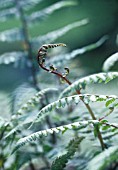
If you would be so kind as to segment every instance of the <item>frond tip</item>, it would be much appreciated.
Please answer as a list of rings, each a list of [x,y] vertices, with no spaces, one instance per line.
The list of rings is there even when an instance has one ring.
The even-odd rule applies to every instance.
[[[61,170],[63,170],[66,166],[66,165],[70,158],[71,160],[73,155],[74,156],[75,153],[78,148],[78,147],[82,141],[83,141],[84,137],[76,137],[76,138],[71,140],[66,148],[67,149],[67,153],[64,154],[56,158],[53,162],[51,168],[51,170],[58,170],[56,169]]]
[[[29,107],[33,106],[32,107],[38,103],[39,103],[40,99],[48,92],[58,91],[57,90],[56,88],[48,88],[43,90],[42,90],[36,93],[32,98],[27,101],[28,102],[24,104],[17,112],[17,114],[23,114],[25,110],[26,112],[29,108]]]
[[[113,55],[106,59],[103,65],[103,71],[107,72],[108,71],[109,71],[112,66],[117,62],[118,62],[118,52],[114,54]]]

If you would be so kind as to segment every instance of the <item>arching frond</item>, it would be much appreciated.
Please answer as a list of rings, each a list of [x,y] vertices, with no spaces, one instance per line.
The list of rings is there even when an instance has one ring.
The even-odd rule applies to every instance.
[[[39,122],[47,115],[50,113],[48,112],[50,112],[56,108],[59,109],[57,108],[62,108],[66,106],[67,105],[72,104],[72,102],[76,104],[78,104],[82,99],[87,105],[90,101],[95,102],[100,101],[104,101],[108,102],[106,101],[110,99],[110,98],[114,98],[114,102],[116,100],[118,100],[118,97],[117,96],[113,96],[99,95],[83,94],[79,94],[81,95],[76,95],[63,98],[56,101],[48,105],[41,109],[33,123],[36,121]]]
[[[57,10],[62,9],[60,8],[71,6],[76,4],[75,1],[63,1],[55,3],[50,6],[49,6],[44,9],[40,11],[37,11],[33,13],[27,18],[29,23],[32,24],[32,22],[36,21],[40,22],[44,19],[46,18],[51,14]]]
[[[43,46],[41,45],[46,43],[47,44],[54,42],[57,38],[58,38],[62,36],[71,30],[77,27],[83,26],[87,24],[88,24],[88,19],[83,19],[83,20],[71,23],[72,24],[69,24],[66,26],[55,31],[50,32],[45,35],[41,36],[38,37],[33,39],[32,42],[32,44],[36,49],[40,47],[38,46]]]
[[[49,134],[53,134],[54,132],[58,133],[60,132],[64,132],[66,130],[73,129],[71,128],[85,127],[89,125],[90,124],[99,124],[99,121],[95,120],[89,120],[87,121],[75,122],[70,124],[57,127],[45,130],[44,130],[37,132],[34,133],[26,137],[22,138],[17,142],[16,146],[13,151],[12,153],[13,153],[21,147],[28,143],[35,141],[39,139],[40,139],[41,136],[47,136]]]
[[[69,86],[61,93],[59,98],[61,98],[65,96],[71,95],[74,91],[75,94],[76,90],[85,89],[86,85],[93,83],[102,83],[102,82],[106,83],[112,80],[113,79],[118,77],[118,72],[111,72],[107,73],[101,73],[95,74],[81,78],[73,83],[73,84]]]
[[[64,62],[66,60],[70,60],[74,58],[78,55],[80,55],[88,51],[90,51],[99,47],[104,43],[105,43],[105,42],[108,38],[108,36],[104,35],[106,36],[104,36],[101,38],[96,42],[87,46],[83,47],[79,49],[73,50],[72,52],[64,54],[59,55],[55,57],[54,57],[46,62],[46,64],[53,64],[51,63],[58,65],[58,66],[62,64],[62,62]]]
[[[66,166],[67,162],[68,164],[69,159],[72,159],[72,155],[73,157],[75,153],[78,148],[78,147],[84,138],[85,137],[76,137],[76,138],[71,140],[68,145],[66,149],[67,149],[67,153],[64,154],[56,158],[53,162],[51,168],[51,170],[58,170],[56,169],[60,170],[63,170]]]
[[[29,106],[31,108],[32,107],[38,103],[39,103],[41,98],[48,92],[53,92],[58,90],[55,88],[48,88],[43,90],[42,90],[37,93],[31,98],[26,102],[28,103],[26,103],[18,110],[17,114],[23,114],[24,112],[25,111],[29,109]]]
[[[88,169],[93,170],[103,170],[107,168],[108,168],[109,164],[110,166],[112,162],[113,163],[118,160],[118,146],[113,146],[109,148],[98,155],[91,160],[88,165]]]
[[[113,55],[106,59],[103,65],[103,71],[108,72],[113,65],[117,62],[118,62],[118,52],[114,54]]]

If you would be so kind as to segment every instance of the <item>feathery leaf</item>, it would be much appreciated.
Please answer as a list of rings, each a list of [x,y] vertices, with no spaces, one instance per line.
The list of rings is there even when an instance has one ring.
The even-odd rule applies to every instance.
[[[67,149],[67,153],[64,154],[56,158],[53,162],[51,168],[51,170],[58,170],[56,169],[60,170],[63,170],[66,166],[67,162],[68,164],[69,159],[73,159],[71,158],[73,157],[75,153],[78,148],[78,147],[84,138],[85,137],[76,137],[76,138],[71,140],[68,145],[66,149]]]
[[[60,95],[59,99],[60,98],[62,98],[62,97],[70,95],[76,92],[76,90],[84,89],[86,86],[87,85],[93,83],[100,83],[104,82],[105,83],[112,80],[113,79],[118,77],[118,72],[110,72],[108,73],[101,73],[95,74],[81,78],[73,83],[71,84],[73,85],[71,85],[65,89],[64,90]]]
[[[18,110],[17,114],[23,114],[24,112],[25,111],[29,109],[30,106],[30,109],[32,105],[33,106],[40,102],[40,99],[48,92],[53,92],[58,90],[55,88],[46,88],[48,89],[44,89],[35,94],[34,96],[27,101],[27,103],[26,103]]]
[[[41,136],[47,136],[49,134],[53,134],[54,132],[59,133],[61,131],[62,133],[65,129],[68,130],[73,128],[84,127],[88,126],[90,124],[97,124],[100,122],[96,120],[89,120],[87,121],[75,122],[70,124],[57,127],[45,130],[44,130],[37,132],[34,133],[26,137],[22,138],[19,140],[18,141],[15,148],[14,148],[12,153],[13,153],[21,147],[28,143],[32,142],[33,141],[37,141],[35,140],[40,139]]]
[[[114,100],[117,100],[118,98],[117,96],[113,96],[99,95],[83,94],[79,94],[81,95],[76,95],[63,98],[58,100],[54,102],[49,104],[43,108],[41,109],[36,118],[32,124],[31,127],[34,123],[35,122],[39,122],[52,111],[56,108],[59,109],[57,108],[62,108],[66,106],[67,105],[72,104],[72,102],[76,104],[77,104],[82,100],[86,103],[88,104],[90,101],[94,102],[99,101],[103,101],[98,99],[104,99],[102,100],[107,101],[107,99],[112,98],[114,98]]]

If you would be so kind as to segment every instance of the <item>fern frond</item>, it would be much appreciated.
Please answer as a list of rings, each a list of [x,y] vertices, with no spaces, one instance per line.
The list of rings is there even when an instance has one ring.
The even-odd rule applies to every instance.
[[[59,108],[63,108],[67,105],[72,104],[72,102],[76,104],[78,104],[82,99],[87,105],[90,101],[94,102],[101,101],[106,101],[110,98],[114,98],[116,101],[118,98],[117,96],[113,96],[99,95],[83,94],[79,94],[81,95],[76,95],[63,98],[56,101],[48,105],[41,109],[33,123],[36,121],[39,122],[47,115],[56,108],[58,109]]]
[[[21,29],[17,28],[13,28],[15,29],[11,29],[6,31],[0,32],[0,41],[4,41],[3,42],[5,41],[8,42],[19,41],[24,40],[23,34]]]
[[[27,103],[26,103],[18,110],[17,114],[23,114],[24,112],[25,111],[29,109],[30,106],[30,108],[34,106],[38,103],[39,103],[41,98],[48,92],[53,92],[58,90],[55,88],[46,88],[48,89],[44,89],[35,94],[34,96],[27,101]]]
[[[67,153],[64,154],[56,158],[53,162],[51,168],[51,170],[63,170],[66,166],[66,165],[68,162],[70,158],[71,160],[77,150],[78,148],[78,147],[84,138],[85,137],[76,137],[76,138],[71,140],[68,145],[67,148]]]
[[[101,38],[96,42],[90,45],[83,47],[79,49],[73,50],[72,52],[64,54],[59,55],[55,57],[54,57],[47,62],[45,63],[48,64],[53,64],[51,63],[56,64],[58,65],[58,66],[62,64],[62,62],[64,62],[66,60],[70,60],[74,58],[78,55],[84,54],[85,52],[90,51],[99,47],[108,39],[108,36],[104,35],[106,36],[104,36]]]
[[[46,18],[51,14],[57,10],[62,9],[60,8],[71,6],[77,4],[75,2],[71,1],[63,1],[55,3],[50,6],[49,6],[44,9],[40,11],[38,11],[33,13],[27,18],[29,23],[32,24],[32,22],[34,22],[38,21],[39,22]]]
[[[113,65],[117,62],[118,62],[118,52],[114,54],[113,55],[106,59],[103,65],[103,71],[108,72]]]
[[[69,86],[61,93],[59,98],[63,98],[62,97],[70,95],[76,92],[76,90],[85,89],[86,85],[93,83],[102,83],[102,82],[106,83],[112,80],[113,80],[113,79],[118,77],[118,72],[110,72],[108,73],[101,73],[95,74],[81,78],[73,83],[73,84]]]
[[[16,8],[15,7],[11,7],[13,8],[10,8],[3,10],[0,12],[0,16],[1,20],[0,21],[6,21],[7,19],[16,17],[17,19],[19,16],[19,15]]]
[[[84,19],[80,21],[79,21],[69,24],[66,26],[55,31],[50,32],[45,35],[41,36],[38,37],[33,39],[32,41],[32,45],[37,49],[40,48],[38,47],[43,45],[41,44],[46,44],[44,43],[48,44],[55,41],[56,39],[62,36],[71,30],[77,27],[83,26],[87,24],[88,24],[88,19]]]
[[[21,60],[23,57],[23,59],[28,55],[26,54],[28,53],[19,51],[15,51],[13,52],[5,53],[1,55],[0,56],[0,64],[8,64],[15,63],[17,61]]]
[[[57,127],[45,130],[44,130],[37,132],[34,133],[26,137],[22,138],[17,142],[16,146],[13,151],[12,153],[13,153],[21,147],[28,143],[35,141],[38,139],[40,139],[40,137],[45,136],[47,136],[49,134],[53,134],[54,132],[59,133],[60,131],[63,132],[70,129],[81,127],[85,127],[89,125],[90,124],[99,124],[99,121],[95,120],[89,120],[87,121],[75,122],[70,124]]]
[[[93,170],[106,170],[104,169],[108,168],[108,166],[116,161],[118,161],[118,146],[113,146],[109,148],[98,155],[91,160],[88,165],[88,169]]]

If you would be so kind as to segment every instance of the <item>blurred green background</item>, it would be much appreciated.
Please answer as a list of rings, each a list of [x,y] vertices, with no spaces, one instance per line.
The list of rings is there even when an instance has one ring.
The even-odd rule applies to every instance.
[[[74,2],[77,4],[71,6],[60,8],[62,9],[57,10],[50,15],[42,22],[35,22],[31,24],[28,28],[29,37],[31,38],[46,34],[49,32],[56,30],[76,21],[81,20],[88,17],[89,22],[87,25],[79,27],[74,28],[69,31],[64,35],[57,39],[55,42],[62,42],[67,44],[68,51],[72,52],[71,51],[78,48],[81,48],[92,43],[94,43],[100,39],[103,35],[108,35],[108,40],[102,45],[96,49],[79,56],[77,56],[75,60],[80,62],[83,67],[87,67],[90,73],[101,71],[103,62],[106,58],[112,54],[117,51],[117,45],[116,40],[118,25],[118,0],[90,0],[92,1],[86,0],[79,0]],[[11,91],[20,84],[24,81],[28,81],[28,78],[30,74],[30,70],[23,68],[24,69],[14,68],[11,63],[10,65],[0,65],[0,78],[1,76],[0,85],[0,89],[6,91],[6,90]],[[17,41],[10,42],[4,41],[0,41],[0,55],[6,52],[10,52],[15,51],[24,50],[23,42]],[[12,17],[4,21],[0,20],[0,33],[7,30],[23,26],[19,18]],[[42,10],[47,7],[55,3],[61,1],[52,0],[48,1],[44,0],[40,2],[42,3],[37,4],[28,10],[24,11],[26,15],[29,15],[36,11]],[[0,9],[1,13],[5,9],[1,5]],[[10,4],[7,8],[11,8],[14,4]],[[38,49],[34,51],[34,59],[36,54]]]

